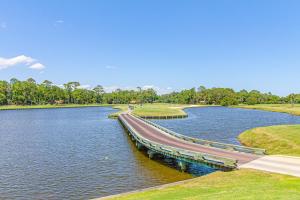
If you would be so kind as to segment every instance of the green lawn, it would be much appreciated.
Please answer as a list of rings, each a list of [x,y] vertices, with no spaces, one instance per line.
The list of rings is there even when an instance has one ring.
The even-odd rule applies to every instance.
[[[239,139],[241,143],[247,146],[262,148],[266,149],[268,154],[278,154],[296,156],[300,156],[300,125],[282,125],[278,126],[274,126],[256,128],[246,131],[239,136]]]
[[[137,105],[135,107],[133,113],[142,116],[167,116],[182,115],[186,115],[186,113],[182,110],[185,108],[190,107],[194,107],[197,105],[193,105],[175,104],[144,104],[143,106]]]
[[[0,110],[11,110],[28,109],[42,109],[59,108],[69,108],[86,107],[93,107],[110,106],[107,104],[64,104],[52,105],[49,104],[45,105],[24,105],[26,106],[18,105],[14,105],[0,106]]]
[[[134,105],[134,108],[133,113],[138,115],[141,116],[155,116],[153,117],[167,116],[186,115],[186,114],[183,110],[184,108],[193,107],[199,107],[203,105],[196,105],[176,104],[169,104],[159,103],[155,103],[153,104],[148,104],[138,105]],[[122,112],[127,110],[128,109],[128,105],[116,105],[112,108],[117,108],[121,110],[117,112],[110,115],[110,117],[115,118]]]
[[[117,196],[111,199],[128,200],[165,200],[169,199],[176,200],[216,200],[214,199],[223,200],[231,200],[235,199],[242,200],[247,200],[258,199],[263,200],[267,199],[269,200],[278,199],[287,200],[285,199],[293,200],[300,199],[300,178],[290,176],[271,173],[253,170],[243,169],[229,172],[218,172],[205,176],[189,180],[174,186],[167,186],[156,189],[152,189],[145,191]]]
[[[258,104],[256,105],[242,105],[234,106],[234,107],[250,109],[255,109],[268,111],[279,112],[287,113],[295,115],[300,115],[300,104],[296,104],[293,106],[290,104]]]

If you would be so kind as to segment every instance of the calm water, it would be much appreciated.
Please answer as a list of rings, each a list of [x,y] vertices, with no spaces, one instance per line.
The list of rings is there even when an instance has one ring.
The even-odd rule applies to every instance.
[[[237,139],[237,136],[242,132],[249,129],[257,127],[274,125],[285,124],[300,124],[300,117],[287,114],[283,113],[269,112],[257,110],[251,110],[234,108],[220,107],[205,107],[201,108],[189,108],[185,110],[188,113],[189,117],[184,119],[168,120],[153,120],[157,123],[163,126],[179,133],[198,138],[234,144],[240,144]]]
[[[162,184],[190,178],[189,174],[179,172],[175,169],[168,167],[166,163],[162,164],[156,161],[149,160],[144,154],[136,150],[117,120],[108,119],[107,115],[115,110],[108,108],[95,108],[88,108],[4,111],[0,111],[0,199],[85,199],[103,196]],[[197,137],[233,143],[237,143],[236,136],[242,131],[252,127],[276,124],[300,123],[300,118],[286,114],[258,111],[213,107],[215,108],[195,108],[186,110],[190,117],[186,119],[158,121],[163,125],[178,132]]]

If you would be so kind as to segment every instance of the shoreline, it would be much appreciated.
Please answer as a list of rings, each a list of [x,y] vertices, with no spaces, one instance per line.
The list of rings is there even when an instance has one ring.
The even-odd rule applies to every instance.
[[[11,110],[22,110],[39,109],[53,109],[70,108],[74,108],[91,107],[107,107],[112,106],[109,104],[67,104],[63,105],[35,105],[29,106],[31,105],[21,106],[17,106],[13,105],[7,106],[0,106],[0,111]]]
[[[135,109],[132,112],[140,117],[147,119],[162,119],[160,120],[167,119],[173,119],[186,118],[189,116],[188,115],[184,110],[188,108],[207,107],[212,106],[210,105],[205,105],[185,104],[171,104],[159,103],[156,103],[152,104],[144,104],[143,106],[137,105],[135,105]],[[118,104],[120,105],[113,105],[112,108],[119,109],[117,112],[111,113],[108,117],[113,119],[117,119],[119,115],[120,114],[128,109],[127,104],[121,104],[123,105]],[[162,111],[164,111],[163,113],[162,115]]]
[[[300,188],[299,177],[252,169],[240,169],[227,172],[217,171],[203,176],[175,182],[131,191],[100,197],[92,198],[92,200],[103,200],[116,199],[120,200],[153,199],[206,199],[211,200],[220,198],[219,196],[220,192],[226,190],[230,193],[222,197],[221,199],[227,200],[232,199],[232,195],[238,190],[240,194],[236,194],[236,198],[247,195],[254,199],[260,198],[261,199],[269,199],[278,195],[284,195],[287,193],[292,193],[299,198],[300,192],[296,188]],[[271,193],[259,189],[263,187],[267,190],[275,190],[276,192]]]
[[[151,190],[159,189],[163,189],[167,187],[176,186],[180,184],[183,184],[187,182],[192,181],[195,179],[196,179],[201,177],[194,177],[184,180],[178,181],[170,183],[163,184],[155,186],[153,186],[145,188],[134,190],[126,192],[122,192],[117,194],[107,195],[109,196],[97,197],[90,200],[104,200],[108,199],[121,197],[125,195],[136,194],[134,193],[145,192]],[[209,175],[209,174],[207,174],[202,176],[200,176],[203,177]],[[217,172],[212,172],[211,174],[215,173]]]
[[[293,106],[292,108],[290,104],[258,104],[254,105],[241,105],[231,106],[229,107],[236,108],[252,110],[258,110],[271,112],[275,112],[288,114],[296,116],[300,116],[300,106],[299,104],[295,104],[294,108]]]

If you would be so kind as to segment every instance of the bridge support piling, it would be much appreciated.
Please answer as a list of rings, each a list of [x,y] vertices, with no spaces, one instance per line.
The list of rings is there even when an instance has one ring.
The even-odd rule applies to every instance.
[[[137,141],[136,142],[136,146],[138,150],[142,150],[144,146],[140,143]]]
[[[134,141],[135,141],[135,139],[132,135],[131,140]]]
[[[181,160],[178,160],[177,163],[180,169],[180,171],[184,172],[187,171],[188,165],[188,163]]]
[[[147,151],[148,156],[150,159],[154,158],[155,152],[150,150]]]

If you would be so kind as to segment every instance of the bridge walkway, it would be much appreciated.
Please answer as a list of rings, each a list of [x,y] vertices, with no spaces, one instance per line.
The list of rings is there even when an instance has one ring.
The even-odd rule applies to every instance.
[[[232,160],[236,161],[236,167],[240,166],[262,157],[262,155],[229,150],[208,146],[203,145],[184,140],[180,138],[174,136],[148,123],[143,120],[128,113],[120,114],[120,119],[126,122],[141,136],[149,141],[170,147],[190,152],[203,154],[213,156],[217,158],[223,158]]]

